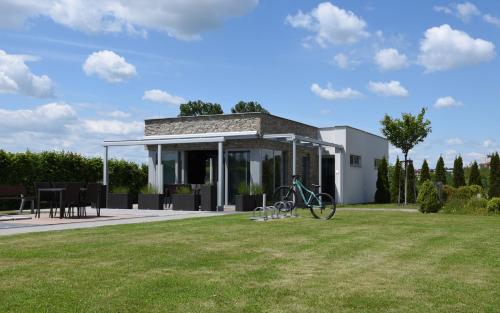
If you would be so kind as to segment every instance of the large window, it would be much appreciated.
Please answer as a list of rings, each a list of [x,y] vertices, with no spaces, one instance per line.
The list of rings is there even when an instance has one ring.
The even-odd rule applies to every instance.
[[[361,167],[361,156],[357,155],[350,154],[350,166],[353,167]]]
[[[263,189],[266,194],[272,196],[276,188],[284,184],[287,179],[286,174],[287,162],[286,153],[278,150],[272,150],[262,149],[262,177]]]
[[[230,204],[234,203],[234,197],[238,192],[238,186],[243,185],[249,186],[250,182],[250,155],[249,151],[229,151],[228,154],[228,162],[227,166],[228,170],[228,200]]]
[[[171,151],[167,151],[169,152],[165,153],[162,159],[163,171],[163,183],[166,184],[175,184],[176,182],[176,170],[177,152]]]

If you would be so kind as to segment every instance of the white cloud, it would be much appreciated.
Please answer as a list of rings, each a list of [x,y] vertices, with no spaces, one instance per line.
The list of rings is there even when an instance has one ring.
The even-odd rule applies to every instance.
[[[82,126],[88,133],[95,134],[118,135],[123,135],[136,134],[142,132],[144,129],[144,123],[135,121],[131,122],[126,122],[115,120],[83,120]]]
[[[285,22],[295,28],[300,28],[305,29],[315,34],[313,38],[317,44],[324,47],[330,44],[347,44],[354,43],[369,35],[365,30],[366,23],[363,19],[355,15],[353,12],[345,10],[334,5],[329,2],[321,3],[309,13],[304,13],[300,11],[295,15],[287,15]]]
[[[442,108],[446,108],[462,106],[463,104],[462,102],[458,101],[452,97],[451,96],[447,96],[445,97],[441,97],[437,99],[434,105],[434,107],[438,108],[438,109]]]
[[[500,27],[500,18],[487,14],[486,14],[484,15],[483,16],[483,20],[497,27]]]
[[[381,71],[398,70],[408,66],[408,63],[406,55],[401,53],[397,50],[393,48],[388,48],[390,49],[385,49],[379,50],[376,54],[374,58],[376,63]]]
[[[187,101],[183,98],[178,96],[172,95],[165,91],[157,89],[151,89],[153,90],[148,90],[144,92],[142,99],[174,106],[178,106],[181,104],[186,102]]]
[[[454,4],[447,6],[435,6],[434,9],[435,11],[440,12],[458,17],[460,19],[465,22],[468,22],[472,17],[477,16],[481,14],[480,10],[473,4],[469,2],[463,2],[465,3]]]
[[[38,76],[33,74],[25,62],[36,60],[36,58],[28,56],[7,54],[4,50],[0,50],[0,94],[5,93],[18,93],[29,96],[41,98],[49,97],[53,96],[53,84],[50,78],[46,75]]]
[[[401,85],[399,81],[381,82],[374,82],[370,81],[368,85],[368,89],[373,92],[379,95],[386,96],[393,96],[404,97],[408,96],[409,93],[406,88],[405,88]]]
[[[466,33],[462,31],[452,29],[450,26],[445,24],[438,27],[429,28],[425,33],[425,37],[420,43],[420,53],[418,57],[419,63],[425,67],[427,72],[442,71],[488,61],[494,58],[495,54],[495,47],[493,43],[482,39],[476,39],[472,38]]]
[[[198,39],[201,33],[218,27],[229,18],[241,16],[249,12],[258,5],[259,0],[178,0],[174,1],[154,0],[135,1],[131,0],[39,0],[37,1],[9,1],[0,3],[0,27],[20,27],[30,18],[42,16],[47,17],[57,23],[73,29],[90,33],[118,33],[123,32],[135,35],[144,35],[147,30],[151,30],[164,32],[173,37],[184,40]]]
[[[345,54],[341,53],[340,53],[336,55],[335,56],[332,63],[334,64],[341,69],[348,69],[350,65],[349,58]]]
[[[491,148],[495,146],[496,145],[495,142],[494,143],[491,139],[487,139],[483,141],[482,146],[485,148]]]
[[[326,88],[321,88],[317,83],[311,84],[311,91],[318,96],[326,100],[332,101],[336,100],[357,98],[363,95],[358,91],[354,90],[350,88],[346,88],[341,90],[337,90],[333,89],[333,87],[329,82]]]
[[[447,140],[446,139],[446,143],[449,145],[462,145],[464,143],[462,139],[458,138],[451,138]]]
[[[104,115],[116,118],[125,118],[130,117],[131,114],[129,113],[118,110],[114,110],[116,111],[106,112],[104,112],[103,115]]]
[[[83,70],[88,76],[92,75],[96,75],[100,78],[108,82],[113,83],[121,82],[130,78],[136,75],[136,68],[131,64],[127,63],[125,59],[112,51],[103,50],[101,51],[92,53],[88,57],[83,65]]]

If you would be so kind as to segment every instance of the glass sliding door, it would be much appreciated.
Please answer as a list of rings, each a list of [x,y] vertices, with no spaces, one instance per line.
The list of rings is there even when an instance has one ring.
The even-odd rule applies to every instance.
[[[272,150],[262,149],[262,185],[264,192],[268,195],[273,195],[276,188],[285,184],[286,180],[287,164],[286,153],[278,150]]]
[[[228,154],[227,166],[228,184],[227,188],[228,192],[228,201],[230,204],[234,204],[234,197],[238,192],[238,186],[243,185],[249,187],[250,181],[250,155],[249,151],[229,151]]]

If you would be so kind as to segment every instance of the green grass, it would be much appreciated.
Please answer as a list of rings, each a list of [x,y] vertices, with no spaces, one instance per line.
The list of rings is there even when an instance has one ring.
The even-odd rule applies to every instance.
[[[418,205],[414,204],[410,204],[404,205],[403,204],[399,205],[396,203],[387,203],[383,204],[371,203],[362,203],[358,204],[354,204],[340,205],[337,207],[342,208],[364,208],[368,209],[372,208],[393,209],[418,209]]]
[[[498,312],[500,305],[500,218],[496,216],[476,216],[390,212],[352,212],[342,211],[331,221],[312,220],[305,212],[301,218],[263,222],[248,221],[248,214],[144,224],[126,225],[67,231],[29,234],[0,238],[0,312]]]

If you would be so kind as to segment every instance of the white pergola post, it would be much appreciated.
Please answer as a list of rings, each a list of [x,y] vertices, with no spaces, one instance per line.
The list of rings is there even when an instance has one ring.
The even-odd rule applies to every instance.
[[[108,160],[108,146],[104,146],[105,150],[104,152],[103,165],[103,185],[107,187],[109,183],[109,179]]]
[[[223,146],[223,142],[221,141],[219,142],[218,143],[218,171],[217,192],[217,211],[221,210],[222,209],[223,211],[223,159],[224,155]]]
[[[318,147],[318,186],[319,184],[318,192],[321,193],[322,191],[322,147],[320,144]]]
[[[292,175],[296,175],[296,140],[295,137],[292,141]]]
[[[157,168],[156,172],[157,176],[156,182],[157,180],[157,186],[156,186],[158,194],[163,194],[163,174],[162,155],[162,145],[158,145],[157,148]]]

